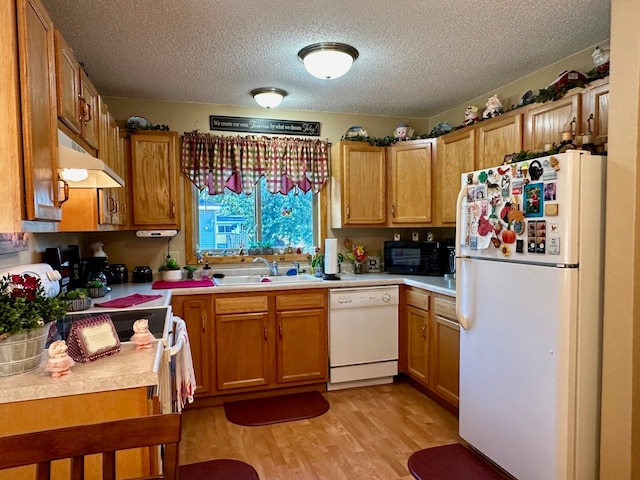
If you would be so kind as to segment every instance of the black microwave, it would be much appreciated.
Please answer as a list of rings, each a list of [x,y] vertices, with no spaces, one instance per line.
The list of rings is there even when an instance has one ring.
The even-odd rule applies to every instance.
[[[436,276],[441,276],[446,273],[448,264],[447,253],[447,249],[444,243],[432,241],[421,241],[413,242],[405,241],[384,241],[384,271],[391,273]]]

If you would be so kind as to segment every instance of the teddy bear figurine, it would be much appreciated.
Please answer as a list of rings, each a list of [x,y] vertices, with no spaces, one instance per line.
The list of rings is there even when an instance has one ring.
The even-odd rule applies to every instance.
[[[148,349],[151,348],[151,343],[155,337],[149,332],[148,323],[148,319],[139,319],[134,322],[133,326],[134,334],[131,338],[131,341],[136,344],[136,350]]]
[[[70,368],[75,364],[74,360],[67,353],[68,348],[64,340],[59,340],[52,342],[48,348],[48,354],[49,358],[46,363],[45,370],[51,372],[51,377],[55,379],[65,375],[71,374]]]

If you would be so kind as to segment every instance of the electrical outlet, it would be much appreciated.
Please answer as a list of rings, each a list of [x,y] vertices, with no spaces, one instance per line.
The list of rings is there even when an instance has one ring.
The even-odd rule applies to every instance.
[[[179,251],[169,251],[169,253],[170,257],[174,259],[178,264],[181,264],[180,260]]]

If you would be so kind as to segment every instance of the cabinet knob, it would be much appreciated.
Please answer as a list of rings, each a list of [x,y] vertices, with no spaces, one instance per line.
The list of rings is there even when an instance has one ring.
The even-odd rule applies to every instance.
[[[205,315],[201,315],[201,319],[202,331],[204,334],[206,330],[206,319]]]
[[[268,327],[266,326],[265,325],[263,329],[264,337],[264,341],[267,341],[268,339]]]
[[[282,339],[283,337],[283,327],[282,323],[279,323],[278,327],[279,331],[279,338]]]
[[[427,325],[423,325],[421,330],[421,334],[422,338],[426,340],[427,336],[426,335],[426,331]]]

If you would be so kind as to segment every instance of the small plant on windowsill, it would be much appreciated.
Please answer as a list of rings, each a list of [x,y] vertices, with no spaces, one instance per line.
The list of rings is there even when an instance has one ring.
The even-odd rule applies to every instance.
[[[191,265],[187,265],[182,268],[186,271],[186,278],[190,280],[194,278],[194,273],[197,269],[197,267]]]

